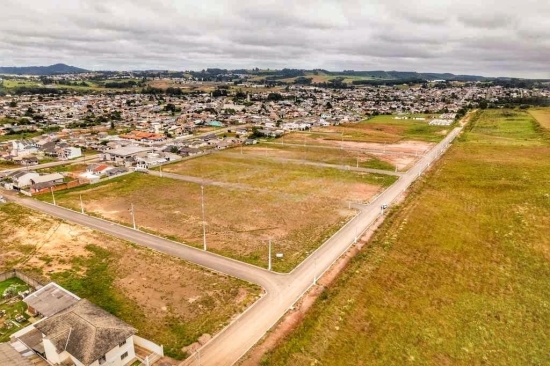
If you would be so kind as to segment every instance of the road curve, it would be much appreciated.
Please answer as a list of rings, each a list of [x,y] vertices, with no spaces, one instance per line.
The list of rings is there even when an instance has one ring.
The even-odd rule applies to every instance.
[[[197,264],[262,286],[266,292],[263,297],[199,350],[198,354],[190,356],[182,365],[231,365],[238,361],[301,297],[313,284],[315,278],[319,278],[356,240],[379,216],[381,204],[390,204],[414,182],[424,170],[444,152],[449,144],[460,132],[462,128],[455,128],[446,138],[428,152],[406,173],[396,182],[370,203],[370,207],[365,207],[358,215],[327,241],[289,274],[281,274],[270,272],[264,269],[141,232],[103,220],[85,215],[33,199],[9,196],[8,199],[24,206],[112,235]]]

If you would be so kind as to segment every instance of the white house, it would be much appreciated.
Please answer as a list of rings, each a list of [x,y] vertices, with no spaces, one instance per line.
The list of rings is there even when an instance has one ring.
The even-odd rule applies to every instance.
[[[7,177],[12,180],[13,186],[14,188],[19,189],[27,187],[31,185],[31,180],[34,179],[38,178],[40,176],[37,172],[31,171],[15,171],[17,172],[10,173]]]
[[[66,147],[68,148],[59,149],[57,152],[57,156],[59,160],[69,160],[77,158],[82,157],[82,153],[81,148],[73,147]]]
[[[12,149],[10,153],[13,156],[22,157],[32,155],[37,153],[38,151],[36,144],[31,140],[23,140],[21,141],[12,141]]]

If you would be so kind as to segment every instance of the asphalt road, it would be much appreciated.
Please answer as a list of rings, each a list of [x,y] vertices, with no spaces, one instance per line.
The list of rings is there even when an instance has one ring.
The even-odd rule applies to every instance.
[[[97,155],[92,155],[71,160],[65,161],[58,161],[47,163],[31,166],[24,166],[16,168],[10,169],[1,170],[2,173],[9,172],[19,171],[26,170],[35,170],[54,167],[59,166],[74,164],[74,163],[93,162],[99,159],[99,155],[95,154]]]
[[[391,204],[434,161],[444,152],[448,145],[460,132],[461,128],[455,128],[445,139],[424,155],[412,168],[374,200],[353,219],[289,274],[281,274],[270,272],[264,269],[223,257],[112,223],[71,211],[33,199],[7,195],[8,200],[13,201],[27,207],[44,212],[153,249],[262,286],[265,291],[264,296],[209,342],[200,349],[199,353],[188,358],[183,365],[231,365],[238,361],[301,297],[313,284],[315,278],[319,278],[354,242],[380,215],[382,204]]]

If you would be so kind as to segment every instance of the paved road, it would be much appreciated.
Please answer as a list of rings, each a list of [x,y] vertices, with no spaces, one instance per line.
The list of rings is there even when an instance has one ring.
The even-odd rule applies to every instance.
[[[112,235],[198,264],[262,286],[265,291],[264,296],[203,347],[200,351],[200,365],[231,365],[237,361],[262,337],[313,284],[315,278],[320,277],[354,242],[376,219],[380,214],[381,204],[390,204],[435,160],[443,153],[448,145],[460,132],[461,128],[455,128],[444,140],[427,153],[406,173],[401,176],[399,180],[371,202],[370,208],[366,208],[289,274],[277,274],[260,268],[203,251],[108,222],[44,203],[33,199],[9,196],[8,199],[23,205]],[[182,364],[186,365],[199,365],[199,357],[192,356]]]
[[[230,156],[237,156],[242,157],[247,156],[260,159],[265,158],[275,161],[282,162],[289,162],[287,163],[306,165],[318,167],[330,168],[342,170],[346,170],[372,173],[390,175],[397,176],[401,176],[405,173],[395,171],[378,169],[366,168],[358,167],[351,165],[332,164],[320,162],[316,162],[308,160],[299,159],[285,158],[273,156],[263,156],[259,154],[249,154],[251,153],[243,154],[227,152],[223,155]]]
[[[54,167],[59,166],[67,165],[77,163],[89,162],[90,163],[99,159],[99,155],[96,154],[67,161],[58,161],[31,166],[28,167],[26,166],[10,169],[1,170],[0,172],[7,173],[5,172],[10,172],[26,170],[35,170]]]

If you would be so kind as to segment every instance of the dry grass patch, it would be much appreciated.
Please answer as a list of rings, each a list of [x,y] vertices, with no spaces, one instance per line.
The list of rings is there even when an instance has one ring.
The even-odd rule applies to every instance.
[[[227,324],[231,318],[241,312],[253,302],[259,293],[259,289],[242,281],[214,273],[178,259],[127,243],[80,226],[69,224],[46,215],[28,210],[14,204],[0,205],[0,271],[17,267],[45,281],[53,280],[82,297],[86,298],[137,328],[140,335],[164,345],[168,355],[180,358],[184,356],[181,348],[194,342],[204,333],[214,334]]]
[[[350,265],[333,286],[325,290],[311,312],[291,336],[263,360],[264,365],[303,365],[307,364],[344,365],[398,365],[412,363],[426,365],[504,365],[541,365],[550,363],[548,352],[550,309],[547,303],[550,296],[550,183],[549,145],[524,111],[483,111],[473,118],[468,132],[454,145],[432,173],[415,187],[402,207],[393,211],[368,246]]]

